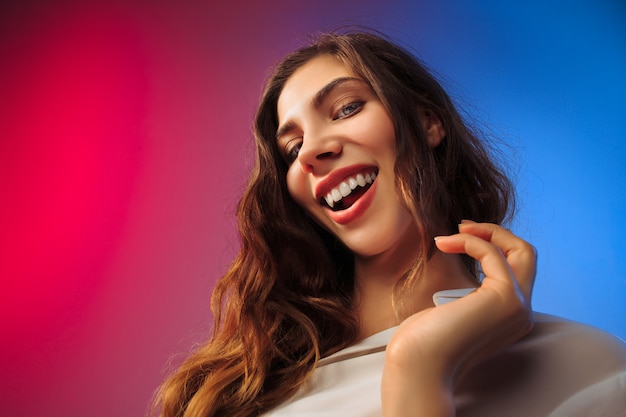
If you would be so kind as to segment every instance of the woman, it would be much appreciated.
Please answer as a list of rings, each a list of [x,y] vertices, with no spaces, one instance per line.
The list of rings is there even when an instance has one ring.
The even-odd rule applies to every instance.
[[[294,52],[278,65],[261,100],[255,122],[257,163],[238,209],[241,250],[227,274],[218,282],[214,295],[215,329],[211,340],[195,352],[163,386],[157,399],[162,416],[342,415],[391,416],[587,415],[590,410],[616,415],[623,409],[626,353],[623,343],[595,329],[531,312],[530,301],[536,265],[534,248],[499,225],[508,218],[513,199],[510,182],[492,160],[483,143],[464,122],[443,89],[414,57],[381,37],[365,33],[322,35],[315,44]],[[591,356],[603,359],[587,367],[580,365]]]

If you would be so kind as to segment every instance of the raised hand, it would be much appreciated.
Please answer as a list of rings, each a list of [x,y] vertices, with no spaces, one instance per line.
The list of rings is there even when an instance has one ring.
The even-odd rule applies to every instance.
[[[536,253],[532,246],[509,231],[495,224],[482,224],[466,221],[459,225],[459,234],[436,238],[436,248],[447,253],[465,253],[481,262],[484,278],[481,286],[468,295],[451,303],[420,311],[404,320],[389,342],[382,384],[383,415],[396,417],[405,416],[454,416],[453,390],[455,379],[480,361],[518,340],[532,329],[531,295],[536,271]]]

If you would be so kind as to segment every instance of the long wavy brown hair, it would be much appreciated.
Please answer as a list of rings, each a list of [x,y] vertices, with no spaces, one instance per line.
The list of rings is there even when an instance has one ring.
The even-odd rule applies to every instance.
[[[461,219],[500,223],[508,217],[513,201],[512,185],[493,159],[485,143],[465,122],[440,84],[413,55],[379,35],[366,32],[322,34],[313,43],[294,52],[278,64],[265,89],[255,118],[256,164],[237,211],[241,249],[225,276],[217,283],[212,301],[215,322],[211,339],[192,354],[162,386],[157,394],[155,412],[163,417],[256,416],[274,408],[293,395],[314,370],[319,359],[354,343],[359,335],[359,323],[353,309],[354,287],[352,254],[338,240],[316,224],[290,197],[286,184],[287,166],[276,145],[277,101],[287,79],[304,63],[321,54],[333,56],[345,63],[355,74],[365,80],[382,101],[394,120],[397,151],[396,171],[398,188],[420,231],[422,248],[413,267],[398,283],[395,293],[400,294],[414,283],[433,249],[432,238],[438,234],[453,232]],[[429,147],[418,115],[418,111],[429,111],[441,121],[447,135],[437,148]],[[476,262],[467,256],[464,264],[476,275]]]

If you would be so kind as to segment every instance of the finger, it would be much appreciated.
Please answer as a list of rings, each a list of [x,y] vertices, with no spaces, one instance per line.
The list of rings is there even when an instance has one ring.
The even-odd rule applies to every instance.
[[[530,297],[534,283],[536,272],[537,257],[535,248],[527,242],[506,229],[494,224],[482,223],[464,222],[459,225],[459,231],[462,233],[468,233],[481,238],[491,243],[500,249],[514,273],[525,295]]]
[[[445,253],[463,253],[468,255],[480,262],[485,276],[493,279],[502,281],[508,285],[514,280],[515,284],[517,280],[511,268],[503,254],[498,247],[481,237],[466,233],[461,233],[453,235],[440,237],[435,239],[436,246]]]
[[[474,258],[480,262],[485,276],[478,291],[483,296],[498,295],[497,299],[515,310],[519,307],[530,308],[530,294],[523,289],[500,249],[495,245],[480,237],[465,233],[436,238],[436,245],[442,251],[450,253],[464,253]]]

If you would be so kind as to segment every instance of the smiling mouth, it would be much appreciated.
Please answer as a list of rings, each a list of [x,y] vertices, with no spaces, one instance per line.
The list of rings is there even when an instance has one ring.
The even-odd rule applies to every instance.
[[[347,178],[336,187],[329,191],[321,200],[321,204],[325,205],[334,211],[339,211],[344,210],[352,206],[372,185],[377,175],[377,171],[375,170],[361,172]]]

